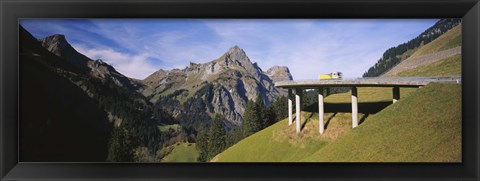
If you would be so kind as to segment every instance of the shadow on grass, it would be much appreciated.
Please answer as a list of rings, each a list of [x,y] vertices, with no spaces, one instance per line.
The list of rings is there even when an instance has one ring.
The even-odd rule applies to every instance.
[[[369,115],[370,114],[365,114],[361,117],[363,118],[360,118],[358,125],[359,123],[359,125],[363,123]]]
[[[392,104],[392,102],[390,101],[382,101],[380,102],[370,102],[358,103],[358,113],[367,114],[375,114],[379,112],[388,106]],[[324,112],[327,113],[351,113],[352,109],[351,103],[324,103]],[[310,112],[318,112],[318,105],[319,104],[315,103],[307,107],[303,110]]]
[[[381,101],[379,102],[370,102],[358,103],[358,113],[360,113],[364,115],[359,119],[359,124],[361,124],[368,118],[370,114],[375,114],[379,112],[388,106],[392,104],[392,102],[390,101]],[[327,129],[329,124],[330,124],[332,119],[339,113],[351,113],[352,108],[351,103],[324,103],[324,112],[327,113],[333,113],[326,121],[325,125],[325,129]],[[315,103],[307,107],[303,110],[310,112],[318,112],[318,103]],[[305,125],[307,123],[305,122],[302,127],[302,130]],[[311,118],[313,114],[307,119],[307,120]]]
[[[309,123],[309,119],[310,121],[313,116],[315,114],[312,112],[308,118],[307,117],[301,127],[301,130],[303,130],[307,123],[308,121]]]
[[[334,117],[337,115],[337,112],[336,112],[330,116],[327,120],[325,124],[325,128],[326,130],[328,126],[333,118]]]

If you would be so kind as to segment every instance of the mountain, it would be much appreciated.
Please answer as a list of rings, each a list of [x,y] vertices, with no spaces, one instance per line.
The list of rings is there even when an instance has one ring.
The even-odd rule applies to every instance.
[[[429,43],[420,47],[409,57],[382,74],[381,76],[442,76],[461,75],[461,69],[461,23]]]
[[[20,161],[105,161],[107,154],[107,145],[113,125],[109,123],[107,111],[98,108],[98,102],[85,91],[65,77],[59,74],[60,70],[74,74],[81,74],[81,70],[45,49],[32,35],[20,26],[19,38],[20,52],[19,60],[20,80],[20,107],[21,114],[19,123],[20,129],[19,139]]]
[[[273,66],[264,73],[269,77],[275,82],[277,82],[289,80],[293,80],[293,77],[292,77],[288,68],[289,67],[283,66]],[[277,90],[279,91],[281,96],[288,96],[288,91],[285,89],[281,89]]]
[[[126,161],[157,160],[164,157],[158,151],[183,140],[194,142],[198,126],[209,124],[214,114],[222,115],[225,127],[231,129],[241,125],[246,102],[254,99],[259,95],[267,105],[282,94],[274,86],[274,81],[292,79],[287,67],[274,67],[265,73],[256,63],[252,63],[244,51],[237,46],[232,47],[220,57],[205,64],[192,63],[184,69],[160,70],[141,81],[129,78],[116,71],[114,67],[101,60],[93,60],[77,51],[67,40],[66,36],[57,34],[37,40],[27,31],[20,26],[20,83],[21,111],[26,115],[21,117],[20,129],[21,151],[21,161]]]
[[[79,69],[84,73],[89,74],[102,80],[103,81],[110,80],[119,86],[125,86],[131,89],[141,89],[142,85],[137,81],[133,79],[127,77],[123,75],[117,71],[110,65],[106,63],[101,60],[93,60],[75,50],[67,41],[64,35],[57,34],[50,36],[46,37],[40,40],[42,46],[54,54],[62,58]]]
[[[269,77],[275,82],[290,80],[294,80],[293,79],[288,68],[289,67],[283,66],[274,66],[266,71],[266,75]]]
[[[155,111],[154,107],[142,94],[138,92],[141,82],[127,77],[118,72],[111,66],[100,60],[95,61],[78,52],[68,43],[63,35],[53,35],[37,41],[30,33],[20,26],[20,92],[21,102],[20,109],[23,114],[20,120],[21,161],[93,161],[98,162],[107,161],[134,161],[133,150],[143,148],[153,154],[171,138],[175,136],[176,132],[161,133],[158,127],[160,122],[168,120],[169,116],[160,110]]]
[[[374,77],[379,76],[383,74],[404,60],[410,57],[418,49],[434,40],[461,23],[461,19],[441,19],[432,26],[413,39],[407,42],[391,48],[385,51],[382,57],[378,60],[376,64],[369,68],[363,75],[363,77]]]
[[[259,96],[265,104],[269,104],[285,93],[274,88],[274,81],[291,80],[292,77],[287,67],[274,66],[265,73],[256,63],[252,63],[243,49],[237,46],[231,48],[217,59],[203,64],[190,63],[185,69],[159,70],[142,81],[129,78],[116,71],[114,67],[101,60],[93,60],[77,51],[67,40],[64,35],[56,34],[37,40],[27,31],[20,26],[20,57],[21,77],[20,84],[21,110],[24,114],[21,120],[21,135],[22,161],[124,161],[157,160],[164,157],[157,151],[184,140],[195,141],[197,128],[201,125],[209,125],[214,114],[220,114],[225,127],[229,130],[239,127],[242,123],[247,101],[254,100]]]
[[[185,69],[159,70],[146,78],[142,81],[146,86],[143,93],[152,102],[171,113],[184,126],[190,126],[197,127],[203,123],[208,124],[213,114],[218,113],[224,118],[224,123],[227,128],[234,128],[240,126],[243,120],[243,114],[248,100],[255,100],[258,94],[263,100],[267,104],[284,94],[274,87],[274,82],[282,80],[291,80],[292,77],[287,67],[283,67],[275,66],[265,73],[256,63],[252,63],[246,54],[244,50],[237,46],[233,46],[226,52],[218,58],[204,64],[190,63]]]
[[[55,35],[49,36],[41,40],[40,41],[42,46],[52,53],[62,58],[82,71],[86,73],[90,71],[90,68],[88,68],[87,63],[92,61],[89,58],[77,52],[67,41],[64,35],[57,34]]]

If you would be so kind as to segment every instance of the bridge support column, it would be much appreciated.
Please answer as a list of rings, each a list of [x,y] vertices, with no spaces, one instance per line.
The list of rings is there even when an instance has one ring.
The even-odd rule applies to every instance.
[[[392,89],[393,93],[393,103],[397,102],[400,98],[400,88],[398,87],[393,87],[393,91]]]
[[[323,88],[319,88],[318,93],[319,91],[318,98],[319,115],[319,130],[320,134],[323,134],[324,132],[324,95]]]
[[[358,126],[358,106],[357,91],[357,87],[352,87],[352,91],[351,89],[352,95],[352,128],[354,128]]]
[[[300,133],[301,125],[300,120],[301,122],[301,105],[300,101],[301,95],[303,90],[301,89],[296,89],[295,92],[296,109],[296,132],[297,134]]]
[[[293,119],[293,114],[292,116],[293,112],[292,97],[292,89],[288,89],[288,125],[292,125]]]

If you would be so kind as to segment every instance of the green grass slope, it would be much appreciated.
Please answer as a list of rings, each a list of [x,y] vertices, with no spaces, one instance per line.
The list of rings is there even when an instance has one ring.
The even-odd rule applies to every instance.
[[[460,55],[455,55],[438,61],[431,64],[425,65],[401,72],[395,75],[396,76],[404,77],[413,76],[441,76],[456,75],[460,75],[461,73],[461,55],[459,54]]]
[[[351,114],[348,110],[350,110],[351,93],[334,94],[324,98],[328,107],[337,107],[325,113],[325,118],[326,132],[321,136],[318,131],[318,113],[302,112],[302,129],[301,133],[297,135],[295,129],[295,125],[288,126],[287,118],[241,141],[213,159],[211,161],[224,161],[239,162],[244,161],[253,162],[257,161],[262,162],[277,161],[281,162],[298,161],[312,154],[329,143],[341,138],[344,134],[351,130]],[[358,88],[359,102],[361,104],[380,103],[380,105],[392,100],[392,88]],[[401,96],[404,98],[416,90],[412,88],[401,88]],[[368,114],[360,113],[359,116],[360,119],[368,117]]]
[[[345,162],[461,162],[461,85],[449,84],[429,84],[408,97],[404,98],[377,114],[369,118],[366,122],[347,134],[341,139],[333,143],[326,146],[317,152],[301,161],[328,162],[336,161]]]
[[[170,153],[164,157],[161,161],[162,162],[194,162],[198,161],[196,160],[199,154],[198,149],[197,151],[195,143],[189,143],[181,142],[183,143],[178,143],[169,147],[170,148],[166,148],[169,149]]]
[[[459,46],[461,46],[461,37],[462,39],[461,32],[462,27],[461,24],[460,24],[450,30],[431,42],[417,49],[410,57],[412,58],[417,57],[431,53],[439,52],[440,51],[445,50]]]
[[[402,98],[396,103],[375,114],[359,114],[360,126],[354,129],[351,128],[351,114],[347,112],[329,112],[325,114],[326,132],[321,136],[318,131],[318,113],[302,112],[302,122],[303,128],[301,134],[296,134],[294,125],[288,126],[286,119],[279,122],[255,134],[248,137],[216,156],[212,161],[221,162],[307,162],[311,161],[329,162],[334,161],[371,162],[382,161],[387,162],[404,161],[408,162],[439,161],[457,162],[461,160],[461,130],[460,85],[444,84],[430,84],[421,89],[409,90],[402,94]],[[392,89],[372,88],[359,89],[359,101],[362,102],[361,93],[365,95],[363,101],[374,101],[375,95],[384,95]],[[349,102],[348,92],[326,98],[333,102]]]
[[[318,121],[308,120],[310,124],[304,129],[300,135],[295,134],[295,125],[288,126],[287,120],[283,120],[259,132],[244,139],[215,157],[211,161],[218,162],[291,162],[298,161],[316,152],[328,143],[327,139],[320,137],[313,136],[313,133],[318,133]],[[318,114],[312,116],[312,113],[302,112],[303,117],[318,116]],[[317,123],[316,129],[313,123]]]

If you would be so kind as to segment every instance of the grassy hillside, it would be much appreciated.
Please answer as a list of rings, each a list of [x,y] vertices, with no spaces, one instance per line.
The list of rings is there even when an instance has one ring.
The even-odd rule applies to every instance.
[[[313,106],[305,109],[315,110],[315,112],[302,112],[302,130],[300,134],[296,134],[295,125],[288,126],[287,119],[282,120],[271,126],[251,136],[246,138],[228,149],[216,157],[211,161],[228,162],[291,162],[298,161],[314,153],[326,145],[340,138],[351,130],[351,103],[351,91],[345,93],[329,95],[325,99],[325,122],[326,132],[322,135],[319,134],[318,117],[317,107]],[[369,117],[392,103],[392,88],[364,88],[362,87],[358,89],[359,113],[359,120],[361,124]],[[416,90],[415,88],[401,88],[401,97],[406,97]]]
[[[461,56],[459,53],[458,55],[452,56],[427,65],[422,66],[412,69],[401,72],[394,76],[406,77],[409,76],[441,76],[456,75],[460,75],[461,73]]]
[[[161,162],[196,162],[196,158],[198,157],[199,153],[197,149],[196,148],[195,143],[189,143],[181,142],[183,143],[178,143],[163,149],[169,149],[170,153],[161,160]]]
[[[461,162],[461,85],[443,84],[430,84],[419,90],[410,96],[403,99],[370,118],[356,129],[348,133],[340,140],[326,146],[322,149],[308,157],[301,161],[325,161],[370,162],[387,162],[391,161],[412,162]]]
[[[312,116],[312,118],[308,119],[306,127],[303,129],[302,134],[295,134],[295,125],[287,126],[287,120],[283,120],[255,134],[244,139],[215,157],[211,161],[226,162],[291,162],[298,161],[307,157],[316,152],[323,147],[328,144],[329,140],[326,138],[314,135],[318,135],[318,118],[314,119],[319,115],[306,112],[302,112],[302,117],[308,117]],[[345,119],[341,121],[335,121],[336,125],[330,125],[330,127],[335,127],[341,130],[345,130],[349,128]]]
[[[462,27],[461,24],[457,26],[456,26],[433,41],[421,47],[413,53],[410,57],[412,58],[417,57],[431,53],[439,52],[440,51],[445,50],[459,46],[461,46],[461,31]]]
[[[461,130],[460,85],[442,84],[430,84],[421,89],[411,90],[402,94],[402,98],[396,103],[387,107],[378,113],[359,113],[360,125],[356,129],[351,129],[351,114],[346,111],[328,111],[325,116],[326,131],[322,136],[318,132],[318,113],[302,112],[302,118],[307,119],[302,121],[303,128],[300,134],[296,135],[294,125],[288,127],[287,120],[283,120],[241,141],[215,157],[212,161],[229,162],[252,162],[256,161],[267,162],[306,161],[352,161],[356,162],[385,161],[441,161],[456,162],[461,161]],[[349,93],[327,97],[326,102],[330,100],[340,102],[347,101]],[[370,94],[375,95],[370,89],[375,88],[367,88],[367,90],[359,89],[359,100],[362,104],[362,91],[367,101],[376,96],[366,96]],[[378,95],[384,94],[392,90],[382,90]]]

